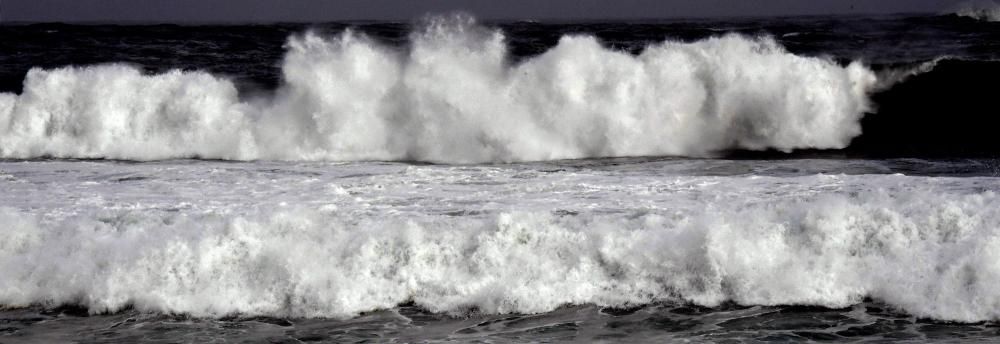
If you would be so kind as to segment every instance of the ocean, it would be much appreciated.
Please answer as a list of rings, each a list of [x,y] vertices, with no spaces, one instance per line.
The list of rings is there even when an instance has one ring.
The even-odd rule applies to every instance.
[[[431,16],[416,21],[214,25],[50,24],[6,23],[0,27],[0,343],[51,342],[105,343],[246,342],[743,342],[832,341],[989,342],[1000,338],[1000,142],[997,138],[1000,23],[987,12],[959,13],[605,21],[481,21],[463,14]]]

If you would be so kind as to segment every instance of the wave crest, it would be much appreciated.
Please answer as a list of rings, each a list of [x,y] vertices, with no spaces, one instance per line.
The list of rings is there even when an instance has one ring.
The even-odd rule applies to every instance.
[[[8,158],[61,157],[149,160],[192,157],[245,160],[415,160],[452,163],[503,162],[579,158],[660,155],[704,156],[728,149],[761,149],[842,148],[861,132],[858,120],[869,108],[868,94],[876,84],[874,73],[858,62],[844,67],[829,60],[790,54],[772,39],[727,35],[690,43],[668,41],[650,46],[637,56],[606,49],[592,36],[564,36],[553,49],[517,64],[510,62],[503,33],[476,25],[469,17],[434,18],[412,34],[407,48],[391,48],[350,30],[328,39],[311,32],[290,38],[282,67],[285,83],[270,97],[241,100],[230,80],[198,72],[175,72],[145,76],[132,66],[108,65],[30,71],[22,94],[0,96],[0,156]]]
[[[996,22],[1000,21],[1000,4],[991,0],[984,0],[980,1],[971,1],[960,4],[955,12],[956,15],[985,21]]]

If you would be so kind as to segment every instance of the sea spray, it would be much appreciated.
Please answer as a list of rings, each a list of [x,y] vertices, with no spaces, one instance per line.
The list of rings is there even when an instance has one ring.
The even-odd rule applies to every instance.
[[[860,131],[859,119],[870,109],[868,95],[877,83],[874,73],[857,61],[844,67],[828,59],[791,55],[771,38],[730,34],[688,43],[669,41],[650,45],[637,56],[606,48],[593,36],[565,35],[553,49],[518,63],[511,62],[503,32],[480,26],[467,16],[433,18],[412,33],[407,47],[393,48],[350,30],[329,38],[313,33],[291,36],[283,65],[284,84],[267,99],[244,99],[228,79],[196,71],[178,71],[149,75],[127,65],[100,65],[31,70],[25,80],[23,94],[0,96],[0,158],[66,157],[153,160],[190,157],[238,160],[412,160],[451,163],[504,162],[619,156],[707,156],[729,149],[790,151],[805,148],[844,148]]]
[[[980,0],[978,1],[970,1],[959,4],[954,13],[959,16],[971,18],[984,21],[995,22],[1000,22],[1000,3],[989,0]]]

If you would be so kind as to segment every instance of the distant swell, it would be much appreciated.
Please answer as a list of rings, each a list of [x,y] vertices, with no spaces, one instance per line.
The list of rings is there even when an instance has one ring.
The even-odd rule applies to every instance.
[[[581,213],[567,216],[543,212],[508,212],[482,217],[387,216],[361,219],[333,210],[251,210],[244,216],[224,213],[184,214],[143,211],[101,211],[54,219],[10,209],[0,209],[5,239],[0,241],[0,303],[6,306],[79,304],[97,313],[132,307],[145,311],[211,316],[235,314],[306,317],[346,317],[411,302],[435,312],[533,313],[550,311],[568,303],[626,307],[673,300],[714,307],[727,300],[747,305],[815,305],[840,308],[870,297],[917,316],[946,320],[977,321],[999,318],[1000,284],[1000,199],[991,191],[961,195],[924,188],[905,192],[867,191],[738,204],[708,202],[701,207],[630,214]]]
[[[413,33],[406,48],[392,48],[350,31],[328,38],[311,33],[290,38],[282,68],[285,83],[272,95],[257,97],[240,94],[230,79],[197,71],[177,71],[149,76],[128,65],[104,65],[29,71],[21,95],[0,94],[0,158],[62,157],[150,160],[192,157],[243,160],[413,160],[455,163],[530,161],[573,158],[664,155],[705,156],[732,149],[758,150],[843,149],[862,131],[858,120],[869,110],[869,94],[877,85],[875,74],[858,62],[843,67],[829,59],[792,55],[772,39],[729,35],[688,43],[667,41],[649,46],[638,56],[605,48],[592,36],[564,36],[555,47],[537,56],[513,64],[503,33],[476,25],[470,18],[435,18]]]

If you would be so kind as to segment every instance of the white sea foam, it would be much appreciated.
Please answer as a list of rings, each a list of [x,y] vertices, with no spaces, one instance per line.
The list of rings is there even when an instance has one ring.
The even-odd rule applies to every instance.
[[[981,1],[971,1],[960,4],[955,12],[958,16],[968,17],[980,20],[994,22],[1000,21],[1000,3],[990,0],[983,0]]]
[[[260,215],[232,216],[219,213],[192,215],[146,212],[85,213],[54,222],[12,209],[0,210],[0,221],[7,230],[0,244],[0,302],[5,305],[79,303],[96,312],[117,310],[130,305],[142,310],[216,316],[238,313],[252,315],[345,317],[410,301],[436,312],[546,312],[565,304],[636,305],[658,301],[683,300],[711,307],[727,300],[750,305],[800,304],[844,307],[870,296],[917,315],[940,319],[970,321],[1000,318],[1000,271],[999,200],[993,192],[958,196],[923,193],[893,194],[866,192],[851,196],[821,196],[732,207],[707,202],[699,211],[656,212],[626,216],[594,215],[558,216],[540,212],[507,212],[488,217],[385,217],[356,219],[341,213],[306,210],[261,211]]]
[[[25,81],[23,94],[0,96],[0,157],[27,158],[43,156],[148,160],[189,157],[247,160],[416,160],[457,163],[648,155],[706,156],[727,149],[843,148],[860,132],[859,119],[868,109],[868,94],[877,83],[873,72],[857,62],[844,67],[826,59],[789,54],[772,39],[729,35],[688,43],[667,41],[649,46],[637,56],[605,48],[592,36],[565,36],[549,51],[516,64],[510,61],[503,33],[476,25],[471,19],[459,16],[432,20],[413,33],[406,48],[388,47],[352,31],[328,38],[310,32],[290,38],[283,66],[284,84],[267,99],[241,99],[230,80],[198,72],[174,72],[147,76],[134,68],[117,64],[30,71]]]
[[[141,310],[214,317],[237,313],[252,315],[346,317],[411,301],[436,312],[546,312],[565,304],[636,305],[659,301],[687,301],[711,307],[727,300],[749,305],[816,305],[841,308],[870,297],[916,315],[938,319],[969,321],[1000,319],[1000,206],[1000,179],[993,177],[946,178],[893,175],[859,175],[746,176],[745,167],[793,170],[803,167],[825,169],[823,161],[749,163],[694,160],[580,169],[553,170],[528,166],[413,166],[393,164],[214,163],[0,162],[0,205],[0,306],[77,303],[97,313],[132,306]],[[734,176],[686,176],[689,171],[733,171]]]
[[[236,89],[231,82],[204,73],[175,71],[155,76],[146,76],[133,67],[122,65],[107,65],[92,67],[69,67],[53,70],[32,69],[24,82],[24,92],[16,98],[5,94],[0,101],[0,126],[0,156],[23,158],[46,156],[78,158],[119,158],[145,160],[163,159],[181,156],[199,156],[215,158],[237,159],[254,157],[251,124],[244,118],[245,106],[238,101]]]

